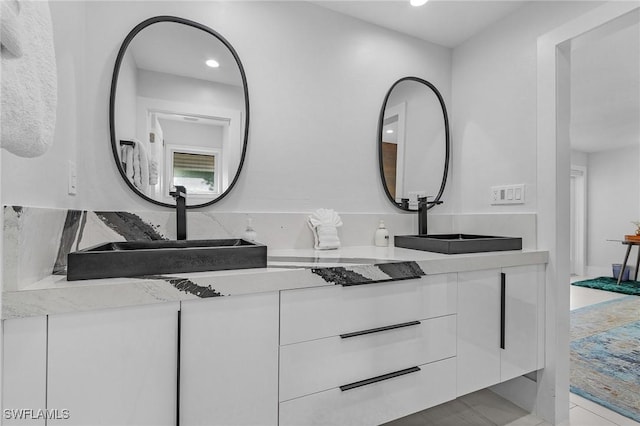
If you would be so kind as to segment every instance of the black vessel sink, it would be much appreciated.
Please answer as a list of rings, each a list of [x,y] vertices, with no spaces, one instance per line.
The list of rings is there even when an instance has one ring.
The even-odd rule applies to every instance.
[[[128,277],[174,273],[209,271],[266,267],[267,250],[266,246],[241,239],[218,239],[214,240],[170,240],[115,242],[102,244],[67,254],[67,280],[71,281],[76,280],[102,278]]]
[[[411,235],[395,236],[395,246],[398,247],[439,253],[448,254],[456,254],[513,250],[522,250],[522,238],[463,234],[430,234],[428,235]]]

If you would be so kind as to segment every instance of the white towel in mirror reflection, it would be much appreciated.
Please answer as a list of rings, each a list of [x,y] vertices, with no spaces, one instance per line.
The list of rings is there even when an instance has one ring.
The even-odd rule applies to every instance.
[[[136,139],[132,139],[133,145],[123,145],[121,149],[121,157],[125,165],[125,171],[128,178],[139,190],[145,194],[147,194],[149,190],[150,178],[150,164],[145,144]]]

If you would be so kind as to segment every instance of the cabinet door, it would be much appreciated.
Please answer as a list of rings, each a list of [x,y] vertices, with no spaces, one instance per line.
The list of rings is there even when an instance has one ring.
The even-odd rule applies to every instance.
[[[30,409],[37,410],[46,408],[46,359],[47,355],[46,340],[47,316],[40,316],[27,318],[4,320],[3,325],[2,406],[3,410],[2,425],[45,425],[45,420],[20,410]]]
[[[69,419],[48,420],[48,425],[176,425],[178,302],[165,304],[50,316],[48,346],[49,350],[48,367],[48,409],[69,409]]]
[[[477,271],[458,273],[457,357],[457,392],[458,396],[466,394],[495,384],[500,381],[500,307],[501,303],[500,284],[500,270],[496,269]]]
[[[180,425],[276,425],[278,412],[278,337],[279,293],[269,293],[213,298],[183,302],[181,316],[180,395]]]
[[[502,272],[505,274],[505,300],[504,347],[501,353],[501,382],[533,371],[537,369],[538,345],[538,295],[542,277],[540,265],[529,265],[519,267],[503,268]]]

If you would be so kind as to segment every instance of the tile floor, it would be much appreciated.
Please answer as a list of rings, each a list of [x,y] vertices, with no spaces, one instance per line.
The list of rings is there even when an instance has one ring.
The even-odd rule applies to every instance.
[[[523,426],[550,426],[547,422],[532,415],[489,390],[485,389],[459,398],[455,400],[411,415],[386,424],[386,426]],[[640,424],[577,395],[570,393],[570,422],[562,426],[640,426]],[[570,305],[573,309],[625,296],[621,294],[579,287],[571,286],[571,296]],[[584,279],[584,277],[572,277],[572,281]]]

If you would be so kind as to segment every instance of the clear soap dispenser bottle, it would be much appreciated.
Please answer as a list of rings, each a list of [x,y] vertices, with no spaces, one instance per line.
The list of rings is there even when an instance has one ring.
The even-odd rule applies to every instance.
[[[384,224],[383,220],[380,220],[379,225],[375,233],[374,241],[376,246],[383,247],[387,247],[389,243],[389,233]]]
[[[252,218],[248,218],[246,228],[243,234],[242,238],[251,242],[256,242],[257,238],[257,234],[252,225]]]

